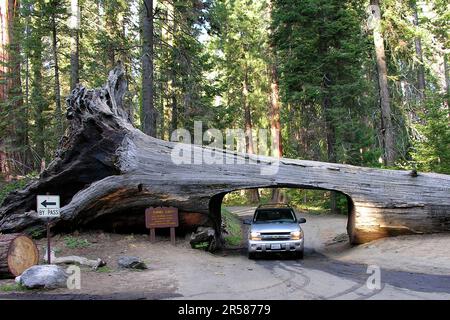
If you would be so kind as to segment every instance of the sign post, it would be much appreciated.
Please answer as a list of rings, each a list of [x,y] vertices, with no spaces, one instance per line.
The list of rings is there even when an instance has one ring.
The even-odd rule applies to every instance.
[[[152,207],[145,210],[146,227],[150,229],[150,240],[153,244],[156,240],[155,231],[156,228],[170,228],[170,234],[172,246],[176,244],[176,239],[175,228],[179,226],[178,209],[173,207]]]
[[[48,264],[51,264],[51,249],[50,226],[50,222],[51,218],[60,218],[60,197],[58,196],[50,195],[37,195],[37,207],[38,217],[46,219],[47,225],[46,224],[47,240],[47,256]]]

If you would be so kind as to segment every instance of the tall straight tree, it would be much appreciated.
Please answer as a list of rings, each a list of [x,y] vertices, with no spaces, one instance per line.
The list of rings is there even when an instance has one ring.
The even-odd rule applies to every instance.
[[[370,9],[372,24],[374,42],[376,59],[376,63],[378,75],[379,90],[381,110],[381,130],[383,139],[384,153],[384,163],[388,166],[393,166],[395,161],[396,154],[395,150],[394,129],[392,123],[390,94],[389,90],[386,57],[385,52],[384,39],[382,31],[381,17],[380,0],[370,0]]]
[[[416,57],[418,61],[419,65],[417,71],[417,87],[419,94],[419,98],[421,101],[421,103],[424,103],[425,97],[425,85],[426,87],[425,78],[425,69],[423,56],[422,41],[420,36],[416,35],[414,39]],[[416,33],[418,32],[419,26],[419,18],[417,4],[417,0],[412,0],[411,4],[413,12],[413,21],[416,28]]]
[[[157,112],[154,107],[153,94],[153,68],[154,70],[153,61],[154,57],[153,46],[153,0],[144,0],[144,3],[142,17],[142,110],[141,119],[143,132],[151,136],[156,137],[156,128]]]
[[[248,74],[249,72],[247,64],[245,64],[244,69],[244,78],[242,84],[242,99],[244,115],[245,134],[246,150],[247,154],[254,154],[253,128],[251,110],[251,106],[249,102],[249,79]],[[259,203],[259,193],[257,189],[251,189],[247,192],[250,203]]]
[[[63,136],[64,128],[63,117],[61,103],[60,73],[59,67],[58,50],[58,43],[57,16],[62,6],[61,0],[54,0],[49,4],[51,4],[50,29],[51,27],[52,49],[53,58],[54,66],[54,91],[56,107],[55,111],[57,124],[56,125],[56,134],[57,140]]]
[[[78,0],[71,0],[71,14],[69,23],[71,31],[70,50],[70,90],[73,90],[79,81],[79,67],[80,69],[79,60],[79,29],[81,20],[80,14],[80,10]]]
[[[32,8],[33,21],[30,33],[31,35],[29,47],[30,45],[31,79],[31,91],[30,98],[33,111],[34,125],[32,129],[33,131],[35,151],[38,157],[36,167],[40,167],[41,171],[45,168],[46,150],[46,136],[47,138],[46,130],[47,122],[46,113],[49,104],[45,92],[43,70],[43,53],[44,49],[43,44],[43,39],[44,35],[48,30],[44,20],[45,8],[44,1],[41,0],[36,3]]]
[[[273,40],[273,26],[269,26],[269,39],[268,52],[269,62],[268,64],[270,85],[269,100],[269,118],[272,141],[271,142],[272,156],[278,158],[282,157],[283,150],[282,147],[281,122],[281,105],[279,89],[279,79],[277,67],[276,50]],[[271,202],[281,202],[283,198],[283,194],[279,188],[272,189]],[[270,19],[272,19],[273,1],[270,0],[268,4],[268,15]]]
[[[2,29],[1,33],[0,64],[0,101],[3,112],[6,117],[6,127],[2,136],[3,140],[1,143],[6,146],[6,152],[2,157],[2,162],[1,166],[5,172],[14,172],[23,174],[27,172],[29,167],[29,155],[27,125],[26,113],[23,112],[23,101],[21,75],[21,47],[20,0],[0,0],[0,22]]]

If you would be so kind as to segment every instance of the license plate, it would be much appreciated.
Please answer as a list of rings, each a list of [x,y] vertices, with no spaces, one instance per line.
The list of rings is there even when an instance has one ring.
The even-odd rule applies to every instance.
[[[273,250],[277,250],[281,249],[281,244],[271,244],[271,249]]]

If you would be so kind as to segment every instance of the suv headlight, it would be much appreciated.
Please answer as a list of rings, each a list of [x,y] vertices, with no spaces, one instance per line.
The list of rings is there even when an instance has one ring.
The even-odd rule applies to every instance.
[[[291,240],[299,240],[303,238],[303,231],[301,230],[297,230],[299,231],[295,231],[291,232]]]
[[[261,240],[261,236],[260,232],[251,232],[249,235],[249,239],[252,240],[260,241]]]

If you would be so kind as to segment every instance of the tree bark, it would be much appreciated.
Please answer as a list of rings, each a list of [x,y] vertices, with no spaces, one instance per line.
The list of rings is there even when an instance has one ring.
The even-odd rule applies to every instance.
[[[332,110],[331,101],[329,94],[329,87],[332,81],[330,74],[326,73],[324,75],[322,87],[323,87],[323,95],[324,93],[322,104],[325,116],[326,129],[327,151],[328,161],[333,163],[337,162],[335,149],[336,139],[334,121],[332,114]],[[330,193],[330,210],[333,214],[337,212],[337,196],[336,192],[332,191]]]
[[[143,132],[152,137],[156,137],[156,130],[157,112],[154,107],[153,94],[154,94],[153,71],[153,0],[144,0],[144,7],[142,21],[142,41],[143,45],[142,66],[142,122]]]
[[[38,169],[45,160],[45,129],[46,121],[44,111],[47,103],[44,97],[43,86],[43,77],[42,73],[43,67],[42,50],[43,52],[42,41],[42,25],[37,25],[32,31],[33,43],[33,47],[31,51],[32,78],[31,87],[31,97],[33,108],[35,124],[35,136],[36,152],[40,158],[38,162],[34,165]]]
[[[269,112],[270,116],[270,122],[272,142],[271,146],[272,148],[272,156],[277,158],[281,158],[283,153],[282,145],[281,126],[281,105],[279,96],[278,74],[276,65],[274,49],[272,47],[272,56],[273,58],[269,67],[270,69],[270,100],[269,102],[270,108]],[[286,198],[282,191],[278,188],[272,190],[271,202],[276,203],[283,202]]]
[[[449,54],[444,53],[444,67],[445,87],[445,95],[446,95],[445,99],[445,103],[448,109],[448,113],[449,121],[450,121],[450,77],[450,69],[448,59]]]
[[[348,231],[352,243],[362,243],[383,237],[401,234],[414,234],[450,231],[450,175],[427,173],[411,174],[407,171],[364,168],[348,165],[310,161],[258,156],[215,149],[214,154],[221,157],[222,162],[197,164],[192,161],[178,162],[176,156],[182,148],[187,147],[191,154],[211,154],[211,148],[164,141],[150,137],[133,127],[124,108],[123,102],[126,86],[123,69],[119,66],[111,72],[107,84],[101,89],[89,90],[83,87],[76,88],[67,99],[69,127],[55,158],[37,180],[31,182],[22,190],[9,193],[0,210],[0,232],[7,233],[22,231],[45,231],[45,222],[36,215],[36,196],[40,194],[59,194],[61,198],[61,217],[55,220],[54,232],[68,231],[84,227],[121,230],[145,230],[144,210],[153,206],[173,206],[179,209],[181,228],[195,228],[200,225],[213,227],[216,231],[216,237],[221,238],[221,203],[225,194],[237,190],[268,187],[307,188],[342,192],[349,198]]]
[[[277,158],[281,158],[283,154],[281,128],[281,106],[279,90],[279,80],[277,66],[277,56],[276,49],[272,40],[273,36],[273,28],[269,27],[269,36],[270,40],[269,45],[268,54],[270,58],[269,69],[270,88],[269,99],[269,105],[270,123],[272,142],[271,146],[272,156]],[[271,202],[276,203],[282,202],[287,199],[280,188],[272,189]],[[270,0],[268,6],[269,16],[272,20],[273,8],[273,1]]]
[[[30,170],[30,153],[28,140],[27,123],[26,113],[24,113],[21,73],[21,50],[20,43],[21,31],[19,27],[20,11],[20,0],[0,0],[0,22],[2,29],[1,34],[0,57],[0,75],[1,79],[0,88],[0,102],[5,103],[8,124],[2,140],[5,150],[5,155],[6,162],[4,165],[6,171],[12,174],[17,173],[24,175]]]
[[[371,16],[373,24],[373,33],[378,77],[381,112],[381,130],[383,139],[384,155],[384,164],[388,166],[394,165],[396,155],[395,148],[394,129],[392,123],[390,97],[387,74],[387,68],[384,44],[384,39],[381,28],[381,17],[380,4],[379,0],[371,0],[370,3]]]
[[[423,57],[422,44],[421,38],[417,35],[414,39],[416,56],[419,63],[417,71],[417,87],[421,104],[424,104],[425,100],[425,89],[426,85],[425,78],[425,70]],[[419,19],[418,15],[417,2],[413,0],[412,4],[413,14],[413,21],[417,31],[419,28]]]
[[[0,102],[5,102],[7,98],[8,88],[8,83],[6,80],[8,76],[8,70],[9,52],[8,48],[9,44],[8,19],[8,14],[7,16],[8,8],[8,0],[0,0],[0,37],[1,35],[0,42],[0,79],[3,79],[0,83]]]
[[[79,66],[79,30],[81,19],[80,14],[80,10],[78,0],[71,0],[71,17],[70,26],[71,30],[70,49],[70,89],[73,90],[80,81],[79,72],[80,67]]]
[[[244,79],[242,85],[242,98],[244,113],[245,134],[245,138],[246,152],[249,154],[254,154],[253,135],[253,128],[251,116],[251,109],[248,100],[249,91],[248,86],[249,86],[248,81],[248,73],[247,66],[245,66],[244,75]],[[259,203],[260,199],[258,189],[249,189],[247,192],[248,201],[251,203]]]
[[[62,110],[61,105],[60,79],[59,72],[58,48],[57,39],[57,25],[55,13],[53,13],[51,18],[52,40],[52,50],[54,62],[54,76],[55,78],[54,89],[56,108],[56,117],[57,123],[56,128],[58,140],[63,135],[64,127]]]

